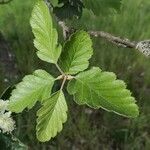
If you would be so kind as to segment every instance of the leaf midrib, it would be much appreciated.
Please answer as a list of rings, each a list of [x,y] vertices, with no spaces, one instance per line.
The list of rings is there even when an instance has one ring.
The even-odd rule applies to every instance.
[[[82,84],[87,86],[89,88],[90,92],[91,93],[92,90],[93,92],[94,93],[97,95],[99,96],[97,97],[100,97],[105,100],[108,101],[106,102],[110,104],[110,105],[120,109],[116,104],[113,104],[104,97],[96,92],[96,90],[93,90],[90,88],[88,84],[84,83],[83,81],[78,78],[77,78]],[[109,110],[107,111],[112,111],[117,113],[119,113],[113,110]],[[107,110],[107,108],[103,108],[103,106],[99,106],[101,107],[102,107],[102,108]],[[87,101],[86,104],[88,105]],[[83,87],[82,86],[82,88],[83,88]],[[93,94],[90,94],[91,95]],[[123,115],[123,114],[122,113],[122,115]]]

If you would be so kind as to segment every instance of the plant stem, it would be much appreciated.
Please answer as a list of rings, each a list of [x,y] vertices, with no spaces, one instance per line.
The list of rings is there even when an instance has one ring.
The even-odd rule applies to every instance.
[[[63,79],[63,80],[60,90],[62,90],[64,86],[67,79],[67,78],[66,74]]]
[[[128,39],[124,39],[117,36],[115,36],[109,33],[102,31],[89,31],[88,33],[93,36],[98,37],[104,38],[108,41],[112,43],[118,45],[116,46],[121,46],[127,48],[136,48],[136,44],[138,44],[136,42],[132,42]]]
[[[126,38],[122,38],[118,36],[113,35],[107,32],[101,31],[87,31],[91,36],[104,38],[105,39],[113,44],[117,45],[119,47],[128,48],[135,49],[141,51],[141,48],[139,48],[139,43],[144,42],[142,41],[138,42],[134,41],[130,41],[130,40]],[[58,21],[58,23],[61,27],[63,31],[63,36],[65,40],[74,32],[77,30],[66,25],[66,23],[58,18],[59,17],[55,16],[57,21]],[[47,0],[45,0],[47,3],[50,10],[51,8],[52,7],[53,7],[51,3]],[[146,50],[142,48],[142,51],[145,51],[143,52],[142,53],[147,56],[147,55],[149,56],[150,54],[149,53],[147,54],[148,53],[144,54],[146,53],[144,52],[148,50],[146,48]],[[61,72],[62,74],[62,71]]]
[[[120,47],[129,48],[134,48],[136,49],[137,42],[133,41],[130,41],[130,40],[126,38],[122,38],[118,36],[113,35],[109,33],[102,31],[88,31],[88,32],[91,36],[104,38],[105,39],[110,42]],[[63,31],[64,38],[66,38],[66,35],[70,33],[72,33],[72,31],[73,29],[67,26],[65,22],[63,21],[58,21],[59,25],[62,27]],[[67,33],[64,33],[65,32]]]
[[[65,74],[62,70],[57,63],[55,64],[60,73],[63,75]]]

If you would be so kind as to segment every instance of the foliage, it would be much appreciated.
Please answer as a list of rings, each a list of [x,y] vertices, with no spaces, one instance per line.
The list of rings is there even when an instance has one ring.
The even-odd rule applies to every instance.
[[[44,101],[43,105],[39,111],[37,113],[38,118],[37,121],[37,137],[41,142],[47,141],[51,139],[51,137],[55,137],[57,134],[58,131],[59,133],[62,129],[62,125],[67,119],[67,113],[66,115],[67,110],[67,106],[63,92],[61,90],[53,94],[52,95],[51,97]]]
[[[70,37],[70,40],[65,43],[62,54],[61,55],[60,61],[60,65],[65,73],[68,74],[75,74],[79,72],[83,71],[88,68],[89,64],[89,61],[88,61],[91,57],[93,53],[92,44],[92,42],[90,38],[87,33],[83,31],[78,31],[80,32],[77,32]]]
[[[118,114],[119,114],[130,117],[134,117],[138,116],[138,109],[135,103],[135,98],[131,97],[131,93],[127,90],[125,89],[126,87],[125,83],[120,80],[116,80],[116,77],[114,73],[107,72],[103,72],[98,68],[96,67],[88,71],[81,73],[76,76],[74,80],[70,81],[68,88],[69,93],[74,95],[75,101],[79,104],[81,105],[86,104],[91,107],[95,108],[99,108],[101,107],[108,111],[112,111]]]
[[[13,90],[12,95],[10,98],[10,102],[9,106],[11,110],[11,111],[18,112],[22,112],[26,107],[31,108],[34,106],[37,101],[37,100],[42,101],[50,96],[50,92],[51,90],[55,79],[45,71],[41,70],[37,70],[32,74],[34,75],[29,75],[24,77],[23,81],[19,84],[17,85],[16,89]]]
[[[121,5],[121,1],[123,0],[114,0],[116,1],[110,0],[93,0],[95,1],[87,0],[48,0],[51,4],[53,8],[54,12],[59,18],[63,19],[77,17],[75,18],[81,17],[83,12],[84,8],[91,10],[94,14],[99,16],[100,14],[107,15],[113,12],[112,10],[119,10],[119,9]]]
[[[22,82],[17,85],[15,91],[14,89],[10,98],[10,102],[9,109],[12,111],[17,113],[22,111],[24,108],[28,107],[29,109],[33,107],[38,99],[42,105],[37,114],[38,117],[37,122],[37,136],[40,141],[44,142],[49,140],[53,137],[56,136],[57,132],[60,132],[62,128],[62,124],[66,121],[66,117],[67,105],[62,91],[64,84],[66,80],[71,80],[70,93],[74,94],[78,91],[78,98],[79,104],[87,104],[95,108],[103,107],[107,110],[129,117],[136,117],[138,114],[138,108],[133,97],[131,97],[131,93],[127,90],[125,85],[122,81],[116,80],[116,77],[111,73],[102,72],[97,68],[87,71],[80,73],[75,76],[71,76],[71,74],[75,74],[86,69],[89,64],[89,59],[92,55],[91,40],[89,36],[86,32],[82,31],[78,31],[66,42],[65,46],[65,50],[63,50],[61,61],[63,61],[64,53],[66,53],[66,57],[65,62],[62,66],[63,66],[63,72],[57,63],[61,51],[60,47],[57,42],[57,34],[56,29],[53,28],[52,23],[52,19],[50,15],[49,16],[49,11],[45,3],[41,0],[39,0],[34,8],[31,19],[31,25],[35,36],[35,40],[34,44],[38,51],[37,55],[41,59],[50,63],[54,63],[61,73],[61,75],[54,80],[64,79],[63,80],[60,90],[53,94],[48,98],[49,93],[51,93],[51,89],[53,84],[54,79],[48,74],[44,71],[40,70],[36,71],[33,75],[29,75],[24,78]],[[80,85],[86,89],[80,91]],[[118,99],[119,95],[123,95],[122,99]],[[74,83],[74,80],[77,80],[77,83]],[[55,122],[57,125],[56,127]]]
[[[72,97],[66,97],[69,109],[68,118],[63,130],[56,138],[47,143],[40,143],[36,140],[34,131],[35,123],[35,113],[39,106],[34,107],[31,111],[24,111],[23,113],[14,115],[15,119],[17,122],[17,128],[14,133],[18,138],[29,146],[29,149],[37,150],[38,149],[62,149],[69,150],[71,149],[92,150],[94,146],[94,150],[105,149],[139,150],[144,149],[149,150],[150,144],[150,135],[149,133],[150,129],[149,122],[150,116],[149,101],[150,93],[149,91],[150,61],[133,50],[124,48],[119,48],[102,39],[93,38],[94,46],[94,54],[89,64],[99,66],[104,70],[115,72],[119,78],[125,80],[128,86],[128,88],[132,90],[134,95],[138,101],[138,105],[140,106],[140,116],[136,119],[128,119],[100,110],[87,109],[87,107],[82,106],[78,106],[72,101]],[[30,29],[25,25],[29,24],[29,17],[33,1],[27,0],[23,2],[19,0],[13,0],[11,4],[0,6],[0,12],[4,12],[0,16],[1,20],[0,22],[1,26],[0,29],[3,33],[8,41],[13,41],[9,43],[16,55],[17,53],[17,67],[22,74],[16,78],[21,81],[22,75],[32,72],[33,69],[39,68],[43,68],[57,74],[57,72],[53,66],[46,63],[45,64],[41,61],[35,62],[36,58],[32,52],[32,37],[30,33]],[[119,13],[113,14],[107,17],[101,16],[93,16],[93,14],[87,10],[84,10],[82,17],[74,22],[70,20],[70,26],[80,23],[80,26],[75,28],[81,28],[92,30],[102,30],[134,40],[142,40],[150,38],[149,25],[150,16],[148,12],[149,10],[150,0],[123,0],[123,4]],[[3,84],[0,84],[0,91],[4,90]],[[54,88],[57,89],[59,86],[59,82],[57,82]],[[15,31],[16,34],[14,34],[10,31]],[[4,79],[1,73],[0,78]],[[10,32],[5,32],[7,28]],[[13,43],[16,43],[14,48]],[[15,83],[17,81],[11,80]],[[17,38],[15,38],[17,33]],[[18,38],[20,42],[18,43]]]
[[[32,30],[36,38],[35,37],[34,44],[35,46],[38,50],[37,54],[39,58],[45,61],[56,64],[60,55],[61,51],[61,46],[57,44],[58,35],[56,29],[54,29],[52,23],[52,19],[49,13],[49,10],[47,6],[39,3],[40,4],[36,5],[33,11],[31,21]],[[49,19],[44,19],[47,18]]]

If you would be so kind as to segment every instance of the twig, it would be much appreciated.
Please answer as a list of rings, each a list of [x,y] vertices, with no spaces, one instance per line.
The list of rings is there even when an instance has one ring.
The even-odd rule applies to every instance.
[[[62,27],[63,33],[64,40],[65,39],[67,39],[67,36],[70,32],[69,26],[68,28],[63,21],[58,21],[58,24]]]
[[[93,36],[97,37],[101,37],[104,38],[110,42],[117,45],[118,46],[124,47],[127,48],[136,48],[136,45],[138,45],[134,42],[132,42],[128,39],[123,39],[119,37],[111,35],[112,34],[102,31],[89,31],[88,33]]]
[[[128,48],[132,48],[137,50],[141,52],[146,56],[150,56],[150,40],[146,40],[138,42],[132,41],[131,41],[128,39],[121,38],[117,36],[115,36],[109,33],[102,31],[88,31],[88,32],[91,36],[104,38],[105,39],[110,42],[120,47]],[[72,31],[70,32],[71,29],[67,26],[66,25],[63,21],[59,21],[60,26],[62,27],[63,31],[64,38],[66,38],[66,33],[68,34],[69,32],[72,33]]]
[[[141,52],[146,56],[150,56],[150,40],[146,40],[138,42],[132,41],[131,41],[128,39],[119,37],[103,31],[88,31],[88,32],[91,36],[104,38],[105,39],[110,42],[118,46],[118,47],[131,48],[135,49]],[[62,27],[64,39],[67,39],[71,33],[72,34],[75,30],[76,29],[71,28],[66,25],[64,21],[58,20],[60,19],[56,17],[56,21],[57,20],[59,25]],[[50,3],[50,2],[47,1],[49,0],[44,0],[49,4],[48,7],[50,8],[52,7]]]
[[[120,47],[129,48],[136,48],[136,44],[137,46],[136,42],[132,42],[128,39],[124,39],[113,35],[109,33],[102,31],[88,31],[88,32],[91,36],[104,38],[108,41]],[[71,29],[64,23],[66,22],[60,21],[58,22],[61,27],[62,27],[64,38],[66,38],[66,34],[70,33],[71,32],[72,34],[73,29]]]

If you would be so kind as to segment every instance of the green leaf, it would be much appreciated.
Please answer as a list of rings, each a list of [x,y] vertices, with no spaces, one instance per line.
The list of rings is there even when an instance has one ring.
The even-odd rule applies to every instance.
[[[32,30],[33,32],[35,37],[34,44],[38,51],[37,52],[38,57],[42,60],[48,62],[56,64],[59,57],[61,53],[61,45],[58,45],[57,40],[58,42],[58,34],[56,30],[56,29],[53,28],[52,18],[49,12],[49,10],[44,1],[40,0],[39,0],[37,4],[35,6],[33,10],[31,19],[30,24],[31,22]]]
[[[96,108],[100,108],[100,107],[108,111],[114,112],[121,115],[130,117],[134,117],[138,116],[139,113],[137,105],[135,104],[135,100],[131,95],[130,91],[126,89],[126,86],[124,82],[120,80],[116,80],[116,77],[114,73],[108,72],[103,72],[98,68],[96,67],[88,71],[84,72],[81,73],[76,76],[75,79],[71,80],[68,86],[68,93],[73,94],[76,102],[81,105],[86,104],[91,107]]]
[[[37,70],[32,74],[34,75],[28,75],[24,77],[22,82],[20,82],[12,92],[12,94],[10,98],[9,109],[10,111],[18,113],[18,112],[22,112],[27,106],[29,109],[33,107],[38,100],[41,101],[48,98],[50,96],[51,90],[55,80],[50,74],[43,70]]]
[[[67,106],[64,95],[62,91],[57,91],[59,92],[54,93],[50,98],[45,101],[44,101],[43,105],[39,111],[37,113],[38,118],[37,121],[37,126],[36,128],[37,132],[37,136],[38,140],[42,142],[49,141],[49,140],[57,135],[58,134],[56,133],[61,131],[63,127],[63,123],[65,123],[67,119],[67,113],[66,113],[68,109]]]
[[[68,74],[75,74],[88,68],[89,64],[89,61],[88,61],[91,57],[93,53],[92,45],[92,41],[91,41],[90,37],[87,32],[83,31],[79,31],[77,32],[71,36],[70,40],[64,45],[64,49],[61,56],[60,60],[60,64],[64,72]]]
[[[95,15],[104,14],[108,14],[109,11],[110,13],[110,8],[112,8],[116,10],[118,10],[120,8],[121,4],[121,1],[123,0],[93,0],[95,1],[89,0],[83,0],[83,3],[85,7],[91,10],[92,10]]]

